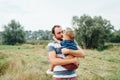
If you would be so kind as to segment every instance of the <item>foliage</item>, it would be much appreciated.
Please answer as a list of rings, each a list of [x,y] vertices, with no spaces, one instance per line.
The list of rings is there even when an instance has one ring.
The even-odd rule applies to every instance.
[[[2,44],[2,32],[0,32],[0,44]]]
[[[120,43],[120,30],[117,31],[116,29],[116,31],[112,33],[110,41],[116,43]]]
[[[22,26],[21,27],[20,23],[15,21],[16,20],[11,20],[11,22],[7,25],[4,26],[4,30],[2,34],[3,38],[3,43],[6,44],[11,45],[15,45],[17,43],[24,43],[25,41],[25,33]]]
[[[72,21],[73,27],[76,33],[76,39],[78,42],[78,44],[86,48],[97,48],[104,47],[104,43],[109,40],[109,36],[110,36],[112,29],[113,31],[113,27],[110,22],[111,21],[109,21],[105,19],[104,19],[100,16],[96,17],[98,16],[93,17],[93,18],[87,15],[84,15],[80,17],[80,18],[76,16],[73,17]]]
[[[51,31],[45,30],[47,31],[39,30],[37,31],[25,31],[26,36],[26,40],[51,40],[52,36]]]
[[[27,39],[26,44],[39,45],[45,45],[45,46],[51,41],[49,40],[28,40]]]

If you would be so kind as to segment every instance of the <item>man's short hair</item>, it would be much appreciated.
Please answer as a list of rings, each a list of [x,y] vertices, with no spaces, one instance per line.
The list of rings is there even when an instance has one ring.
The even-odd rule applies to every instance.
[[[62,26],[59,25],[54,25],[52,29],[52,34],[55,34],[55,28],[57,27],[58,28]]]

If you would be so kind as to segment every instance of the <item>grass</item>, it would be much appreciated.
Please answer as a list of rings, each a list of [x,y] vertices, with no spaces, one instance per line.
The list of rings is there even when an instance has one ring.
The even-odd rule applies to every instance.
[[[48,56],[47,50],[45,46],[46,45],[35,45],[25,44],[23,45],[12,46],[4,45],[0,45],[0,80],[52,80],[52,76],[45,73],[46,71],[49,67],[49,61],[47,56]],[[100,51],[100,52],[96,50],[84,50],[86,57],[83,59],[79,59],[80,63],[80,65],[78,69],[76,70],[78,75],[78,80],[120,80],[120,46],[118,45],[113,45],[113,46],[107,49],[108,50]]]
[[[3,75],[5,71],[5,69],[6,69],[8,65],[6,60],[7,56],[5,54],[1,53],[0,54],[0,75]]]
[[[22,45],[17,46],[9,45],[0,45],[0,50],[8,50],[13,49],[11,50],[22,49],[28,49],[31,48],[25,45],[24,45],[20,46]]]

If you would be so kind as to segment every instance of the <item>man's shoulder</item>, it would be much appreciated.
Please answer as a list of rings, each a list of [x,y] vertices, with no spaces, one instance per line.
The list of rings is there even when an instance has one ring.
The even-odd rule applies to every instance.
[[[56,48],[60,48],[62,46],[60,44],[54,41],[53,41],[49,43],[48,44],[47,46],[48,48],[52,47]]]
[[[49,42],[47,46],[54,46],[55,45],[55,41],[51,41],[50,44]]]

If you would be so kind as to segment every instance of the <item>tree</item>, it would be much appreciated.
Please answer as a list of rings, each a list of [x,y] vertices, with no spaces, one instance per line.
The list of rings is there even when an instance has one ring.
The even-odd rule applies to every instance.
[[[111,36],[110,41],[116,43],[120,43],[120,30],[115,30],[115,32],[113,32]]]
[[[76,39],[78,42],[78,44],[84,47],[89,48],[98,48],[102,46],[104,46],[105,41],[106,41],[108,40],[112,30],[113,30],[113,26],[111,25],[110,21],[109,21],[105,19],[104,19],[100,16],[96,17],[98,16],[93,17],[93,18],[87,15],[84,15],[80,17],[80,18],[76,16],[73,16],[72,23],[74,29],[76,33]]]
[[[2,42],[2,32],[0,32],[0,45]]]
[[[11,24],[10,22],[9,24],[4,26],[4,30],[2,34],[3,38],[3,43],[6,44],[11,45],[15,45],[17,43],[24,43],[25,41],[25,33],[22,26],[21,27],[20,23],[15,21],[16,20],[11,20]]]

